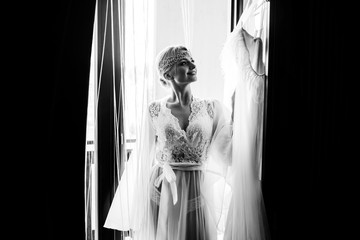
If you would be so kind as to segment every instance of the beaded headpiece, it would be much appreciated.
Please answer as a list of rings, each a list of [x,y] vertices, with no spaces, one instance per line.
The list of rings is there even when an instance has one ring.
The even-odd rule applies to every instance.
[[[186,57],[191,56],[190,52],[184,47],[181,46],[177,47],[169,47],[160,52],[158,56],[157,63],[158,72],[161,78],[165,79],[165,78],[164,74],[168,72],[174,65]]]

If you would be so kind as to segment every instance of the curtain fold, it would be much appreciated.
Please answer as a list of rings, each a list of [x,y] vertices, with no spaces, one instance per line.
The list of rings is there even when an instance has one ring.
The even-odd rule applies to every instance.
[[[193,45],[193,40],[194,20],[194,1],[190,0],[181,0],[181,1],[182,21],[183,25],[185,41],[185,46],[189,48],[190,49],[192,49]]]
[[[87,232],[87,239],[94,239],[95,235],[98,239],[121,239],[121,233],[112,231],[99,227],[103,225],[109,207],[120,177],[126,156],[124,137],[124,107],[125,103],[124,92],[124,66],[123,62],[124,54],[124,6],[123,1],[115,0],[97,0],[96,16],[93,41],[94,46],[93,49],[94,58],[96,63],[92,65],[91,73],[95,80],[96,93],[94,93],[95,103],[95,128],[94,159],[93,163],[86,158],[85,186],[89,186],[85,189],[85,204],[88,212],[91,201],[96,201],[95,206],[91,213],[86,216],[85,225],[92,225],[95,230],[95,234]],[[92,176],[96,178],[95,185],[91,189],[96,194],[90,194],[89,187]],[[97,215],[91,218],[93,222],[88,221],[91,214]],[[95,165],[93,168],[89,167],[89,163]]]
[[[93,43],[97,46],[93,48],[96,63],[91,71],[94,75],[96,84],[95,103],[95,147],[94,162],[89,158],[90,154],[86,154],[85,169],[85,223],[87,231],[87,239],[93,239],[96,234],[99,239],[124,239],[130,233],[111,230],[103,227],[109,209],[132,148],[129,143],[136,140],[129,130],[135,128],[137,132],[143,132],[141,122],[136,119],[142,119],[144,111],[154,94],[153,87],[153,60],[153,30],[148,27],[153,24],[153,13],[152,4],[147,1],[113,0],[98,0],[96,12],[96,26]],[[94,176],[96,180],[96,186],[91,186],[91,180]],[[91,204],[96,205],[95,213],[91,211]],[[90,231],[95,228],[95,234]],[[96,220],[91,214],[96,215]],[[91,164],[96,165],[92,169]],[[95,194],[90,192],[95,190]]]

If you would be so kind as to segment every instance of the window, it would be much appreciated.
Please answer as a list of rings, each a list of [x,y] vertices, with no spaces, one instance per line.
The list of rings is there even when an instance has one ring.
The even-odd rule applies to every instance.
[[[214,2],[212,6],[207,0],[191,1],[174,1],[170,9],[168,1],[126,0],[98,0],[97,3],[93,41],[89,93],[85,187],[87,240],[125,239],[126,234],[102,228],[122,171],[122,163],[128,159],[133,150],[137,140],[136,135],[139,106],[146,104],[152,99],[163,97],[160,85],[155,85],[154,60],[154,54],[168,45],[191,43],[191,49],[199,69],[199,76],[202,80],[194,85],[194,89],[198,97],[223,100],[223,83],[219,80],[222,76],[218,59],[230,25],[236,23],[239,17],[241,8],[245,5],[242,1],[236,1]],[[229,3],[235,4],[236,11],[229,11]],[[259,142],[262,149],[262,136]],[[150,94],[144,96],[145,91]],[[231,16],[236,19],[229,20]],[[191,34],[186,32],[192,30]]]
[[[126,233],[115,231],[102,227],[104,222],[123,169],[123,161],[127,160],[136,142],[136,131],[137,107],[148,100],[143,101],[143,90],[147,91],[152,86],[153,70],[153,20],[154,16],[153,5],[145,0],[134,1],[130,0],[97,0],[94,28],[91,64],[90,77],[87,132],[87,144],[85,160],[85,213],[86,234],[88,240],[126,239]]]
[[[97,204],[96,190],[97,182],[96,184],[97,165],[95,152],[96,120],[96,108],[97,94],[96,73],[97,59],[96,50],[97,44],[96,40],[97,24],[97,19],[95,16],[94,25],[93,36],[92,51],[90,63],[89,85],[87,117],[86,136],[85,173],[85,222],[86,240],[93,240],[98,239],[96,235],[97,223],[97,210],[96,202]]]

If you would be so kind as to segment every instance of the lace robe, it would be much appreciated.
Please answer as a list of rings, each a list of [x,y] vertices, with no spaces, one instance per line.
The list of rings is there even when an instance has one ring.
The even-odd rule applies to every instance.
[[[193,239],[200,240],[217,239],[216,223],[215,219],[211,215],[210,208],[206,204],[206,194],[201,188],[205,188],[203,171],[206,170],[209,151],[217,125],[214,121],[215,112],[221,105],[217,102],[193,98],[191,105],[191,113],[189,117],[189,125],[185,130],[181,129],[177,118],[172,114],[170,109],[166,107],[166,99],[151,103],[149,108],[151,121],[157,138],[155,152],[155,163],[150,181],[152,214],[155,230],[156,239],[161,239],[186,240]],[[231,145],[228,140],[228,145],[223,147],[228,151]],[[228,130],[227,134],[232,134]],[[225,161],[224,156],[221,160]],[[229,141],[231,136],[228,136]]]
[[[166,98],[150,103],[148,110],[148,120],[150,124],[147,134],[143,135],[143,140],[139,147],[141,156],[135,156],[135,159],[130,159],[116,193],[105,224],[106,227],[121,230],[134,230],[133,239],[166,240],[208,240],[217,239],[220,220],[223,216],[225,178],[227,166],[230,162],[232,128],[231,123],[230,112],[226,110],[220,102],[212,100],[202,100],[194,97],[191,104],[191,113],[189,117],[189,124],[185,130],[181,129],[178,119],[174,116],[166,105]],[[145,139],[154,139],[154,144],[147,144]],[[149,151],[150,147],[154,151]]]

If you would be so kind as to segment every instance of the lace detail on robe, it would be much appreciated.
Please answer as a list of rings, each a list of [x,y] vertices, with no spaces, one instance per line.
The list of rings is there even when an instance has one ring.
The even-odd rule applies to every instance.
[[[208,148],[211,140],[214,114],[214,105],[212,101],[193,98],[191,105],[191,113],[189,117],[189,125],[185,130],[181,129],[178,119],[172,114],[170,109],[166,105],[166,101],[162,100],[158,102],[154,102],[150,104],[149,109],[152,122],[158,140],[156,144],[156,160],[161,163],[193,163],[200,164],[204,161],[206,161]]]
[[[151,118],[157,117],[160,111],[160,104],[159,104],[155,102],[151,103],[149,106],[149,110]]]

